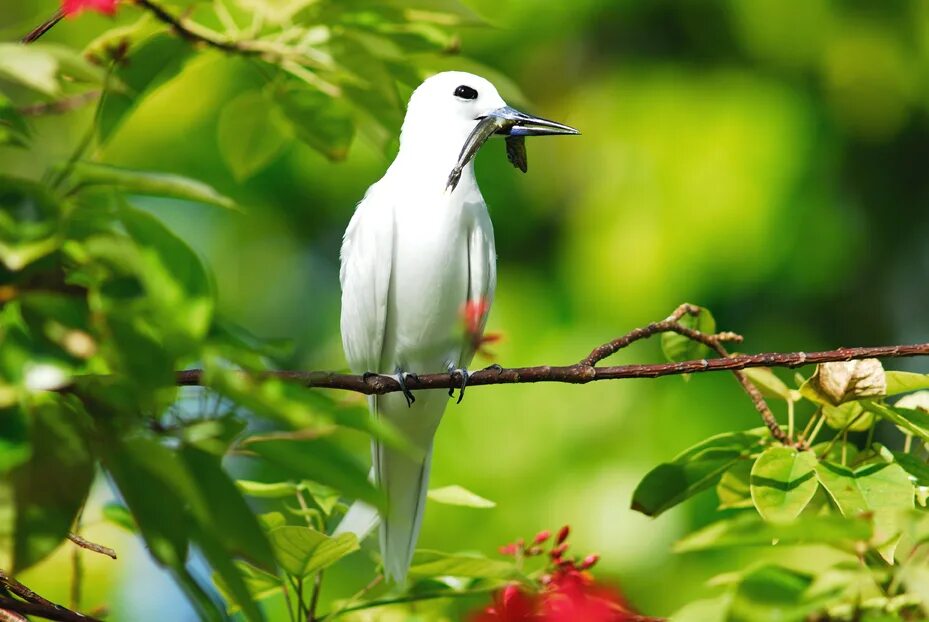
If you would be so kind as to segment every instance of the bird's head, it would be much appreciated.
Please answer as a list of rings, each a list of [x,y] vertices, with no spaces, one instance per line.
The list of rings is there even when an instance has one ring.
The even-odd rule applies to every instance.
[[[422,151],[440,160],[464,158],[460,165],[466,164],[485,140],[493,134],[517,137],[543,135],[578,134],[577,129],[521,112],[507,105],[492,83],[482,77],[465,72],[449,71],[434,75],[425,80],[413,93],[409,102],[401,134],[401,151],[408,150]],[[484,131],[480,137],[474,135],[479,126]]]

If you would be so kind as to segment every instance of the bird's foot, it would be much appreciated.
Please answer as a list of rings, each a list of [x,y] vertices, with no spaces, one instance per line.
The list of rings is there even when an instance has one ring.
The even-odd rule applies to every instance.
[[[396,370],[396,379],[406,400],[409,408],[415,402],[415,398],[413,394],[406,385],[406,379],[411,378],[418,381],[418,375],[411,373],[407,373],[398,367]]]
[[[380,374],[370,371],[367,371],[363,372],[362,377],[363,382],[367,383],[369,379],[378,377]]]
[[[470,376],[470,374],[466,368],[455,368],[453,364],[449,364],[448,368],[448,372],[452,377],[456,376],[460,377],[459,395],[456,404],[460,404],[463,398]],[[450,397],[454,397],[454,387],[450,387],[448,393]]]
[[[498,373],[503,371],[504,369],[500,364],[494,363],[485,368],[481,371],[493,370],[498,372]]]

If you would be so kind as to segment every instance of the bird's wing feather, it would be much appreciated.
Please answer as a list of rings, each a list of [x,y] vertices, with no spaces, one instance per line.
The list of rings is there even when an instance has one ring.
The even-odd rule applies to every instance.
[[[355,373],[371,372],[384,372],[383,349],[387,319],[387,311],[394,250],[394,211],[392,206],[381,199],[381,195],[374,185],[356,210],[343,239],[340,278],[342,290],[341,330],[344,350],[350,366]]]
[[[468,302],[472,304],[481,303],[488,311],[493,301],[496,285],[496,255],[493,228],[487,210],[482,208],[477,215],[469,233],[468,248],[469,275]],[[461,365],[467,365],[470,361],[474,354],[474,344],[469,344],[467,349],[463,354]],[[483,333],[489,313],[485,313],[479,323],[479,334]]]

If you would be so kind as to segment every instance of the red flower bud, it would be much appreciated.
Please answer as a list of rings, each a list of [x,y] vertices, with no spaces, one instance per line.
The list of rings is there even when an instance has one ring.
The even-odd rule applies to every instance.
[[[565,524],[559,531],[556,538],[555,542],[556,546],[562,544],[568,537],[570,533],[570,526]]]
[[[498,552],[502,555],[507,555],[509,556],[516,555],[517,551],[517,545],[514,543],[509,543],[509,544],[499,547]]]
[[[543,530],[536,535],[533,541],[534,544],[540,544],[548,540],[551,536],[551,532],[548,530]]]
[[[567,549],[569,545],[566,543],[562,543],[552,549],[550,553],[550,557],[555,561],[559,561]]]
[[[600,559],[599,555],[595,554],[591,554],[584,559],[577,567],[581,570],[586,570],[590,568],[596,564]]]
[[[116,13],[118,0],[62,0],[61,5],[61,10],[64,15],[69,17],[74,16],[86,10],[112,15]]]

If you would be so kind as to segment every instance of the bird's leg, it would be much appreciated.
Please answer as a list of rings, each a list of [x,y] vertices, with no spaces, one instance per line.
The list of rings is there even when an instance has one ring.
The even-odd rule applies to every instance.
[[[406,387],[406,378],[413,378],[414,380],[418,380],[416,374],[406,372],[398,366],[395,371],[396,375],[396,379],[407,402],[410,408],[415,401],[415,398],[412,392]]]
[[[456,404],[460,404],[463,398],[464,393],[469,380],[470,374],[466,368],[456,368],[453,363],[448,363],[448,373],[452,376],[458,376],[461,378],[459,395]],[[449,397],[454,397],[454,387],[449,387]]]

